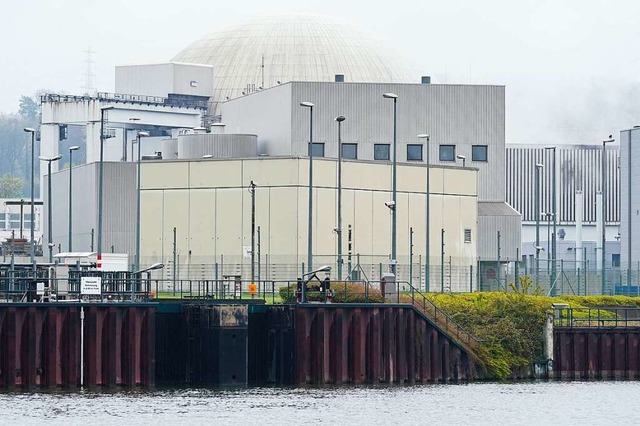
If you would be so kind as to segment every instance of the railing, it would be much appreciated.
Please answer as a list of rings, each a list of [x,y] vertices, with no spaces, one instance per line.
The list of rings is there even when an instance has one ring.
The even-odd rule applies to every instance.
[[[559,309],[555,310],[554,327],[581,328],[595,328],[599,329],[622,328],[640,328],[640,308],[626,307],[609,307],[605,308],[569,308]]]
[[[69,277],[59,278],[49,277],[46,270],[38,270],[35,278],[32,271],[17,271],[13,273],[4,274],[0,276],[0,302],[38,302],[61,301],[107,301],[111,302],[126,301],[144,302],[151,299],[151,281],[148,275],[133,274],[126,272],[115,273],[103,272],[84,272],[70,271]],[[93,295],[82,291],[81,281],[83,277],[101,277],[100,290]]]
[[[165,97],[141,95],[101,92],[99,92],[95,95],[82,95],[84,96],[72,95],[46,94],[41,96],[41,103],[56,103],[77,102],[93,100],[97,100],[130,103],[140,103],[152,105],[159,105],[200,109],[206,109],[208,105],[207,99],[192,97],[188,95],[182,96],[173,96]]]
[[[466,330],[443,311],[439,308],[421,292],[410,285],[411,304],[431,319],[453,337],[472,350],[477,348],[481,342],[474,336]]]

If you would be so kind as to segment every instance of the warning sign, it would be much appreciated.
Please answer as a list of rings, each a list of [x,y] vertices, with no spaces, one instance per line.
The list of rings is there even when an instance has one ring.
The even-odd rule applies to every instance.
[[[101,295],[101,277],[81,277],[81,295]]]

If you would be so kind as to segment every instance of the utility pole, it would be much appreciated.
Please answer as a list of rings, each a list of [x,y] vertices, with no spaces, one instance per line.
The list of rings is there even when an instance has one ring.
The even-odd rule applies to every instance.
[[[256,183],[252,180],[250,183],[249,191],[251,195],[251,279],[253,284],[256,281],[255,266],[256,243],[255,238],[256,234],[255,227],[255,216],[256,212],[255,203],[255,193]]]

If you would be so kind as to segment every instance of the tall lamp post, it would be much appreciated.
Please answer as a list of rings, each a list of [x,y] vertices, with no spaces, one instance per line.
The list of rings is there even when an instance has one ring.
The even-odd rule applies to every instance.
[[[425,264],[425,292],[429,292],[430,288],[430,281],[429,277],[430,271],[430,149],[429,142],[431,137],[427,134],[419,134],[417,138],[426,140],[426,250],[425,255],[426,259]]]
[[[392,223],[391,260],[390,265],[390,272],[396,276],[397,256],[397,175],[397,103],[398,95],[391,93],[384,93],[383,98],[393,100],[393,152],[392,175],[392,205],[391,207]]]
[[[49,259],[49,263],[53,263],[52,225],[52,196],[51,173],[51,168],[52,162],[57,161],[61,159],[60,155],[51,158],[43,157],[38,157],[42,161],[46,161],[48,169],[48,193],[47,191],[48,197],[48,215],[48,237]]]
[[[307,261],[307,269],[310,273],[313,269],[312,265],[313,259],[313,180],[313,110],[314,104],[310,102],[305,101],[300,102],[300,106],[309,109],[310,118],[308,150],[309,162],[308,202],[308,246],[307,250],[308,254]],[[302,302],[306,302],[306,293],[303,288],[302,298]]]
[[[137,134],[138,149],[137,150],[137,189],[136,212],[136,262],[135,271],[140,270],[140,250],[141,218],[141,142],[141,137],[149,137],[149,132],[145,131],[138,131]]]
[[[35,254],[34,221],[35,214],[34,205],[34,174],[35,162],[34,158],[35,144],[35,136],[36,130],[33,128],[24,128],[24,131],[31,134],[31,171],[30,196],[31,212],[30,229],[31,251],[30,255],[31,258],[32,268],[35,276],[36,269]]]
[[[557,234],[557,196],[556,173],[556,146],[552,146],[543,148],[553,152],[552,187],[552,204],[553,224],[553,228],[551,246],[552,257],[551,274],[551,290],[550,295],[555,297],[556,293],[555,280],[556,282],[556,272],[557,264],[556,266],[557,256],[556,246]]]
[[[105,112],[114,108],[113,106],[102,106],[100,113],[100,138],[99,171],[98,205],[98,232],[97,243],[98,259],[101,260],[102,248],[102,239],[103,205],[103,177],[104,155],[104,130]]]
[[[338,274],[338,280],[342,280],[342,267],[343,263],[342,254],[342,152],[341,129],[342,122],[345,121],[345,116],[340,115],[335,118],[335,120],[338,124],[338,180],[337,219],[337,252]]]
[[[610,134],[608,139],[602,141],[602,212],[602,252],[602,281],[601,286],[603,295],[605,292],[606,279],[605,275],[606,267],[605,263],[606,259],[606,250],[605,246],[606,240],[606,212],[607,208],[606,187],[607,166],[606,161],[606,144],[615,142]]]
[[[535,210],[536,232],[536,285],[540,284],[539,283],[539,258],[541,246],[540,245],[540,214],[541,216],[540,207],[540,176],[543,168],[543,164],[538,163],[536,164],[535,185],[535,198],[534,205]]]
[[[69,198],[68,215],[68,251],[72,253],[72,191],[72,175],[73,161],[72,159],[73,151],[79,150],[80,146],[71,146],[69,149],[69,193],[68,200]]]

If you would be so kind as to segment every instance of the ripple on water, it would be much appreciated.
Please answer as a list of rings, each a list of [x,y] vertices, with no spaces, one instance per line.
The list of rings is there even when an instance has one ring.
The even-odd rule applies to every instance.
[[[448,424],[573,424],[577,423],[598,424],[623,423],[636,425],[638,417],[635,413],[636,395],[640,390],[640,382],[531,382],[527,383],[480,383],[453,385],[291,388],[261,388],[225,390],[181,389],[147,391],[91,392],[0,393],[0,417],[2,424],[41,425],[43,419],[47,424],[82,425],[121,425],[125,421],[131,424],[152,425],[169,424],[208,424],[225,421],[243,424],[324,423],[381,424],[414,424],[442,422]]]

